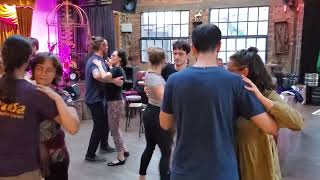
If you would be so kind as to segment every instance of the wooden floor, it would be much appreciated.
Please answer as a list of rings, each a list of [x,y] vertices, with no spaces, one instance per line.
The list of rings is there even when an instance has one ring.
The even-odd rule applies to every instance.
[[[124,135],[126,142],[131,154],[125,165],[120,167],[109,167],[104,163],[96,164],[85,162],[84,159],[92,128],[92,121],[88,120],[81,123],[81,129],[79,133],[73,137],[67,136],[67,142],[71,158],[69,173],[70,180],[134,180],[138,179],[138,174],[140,158],[145,146],[145,140],[143,135],[140,139],[138,136],[138,120],[137,118],[132,121],[131,126]],[[284,180],[320,180],[320,116],[315,116],[311,115],[312,112],[320,108],[320,107],[308,106],[304,106],[302,111],[305,118],[305,128],[297,138],[294,147],[290,148],[287,159],[282,167],[282,171],[284,175]],[[155,180],[159,179],[158,172],[158,165],[160,154],[157,148],[149,166],[147,180]],[[114,159],[115,153],[103,155],[110,161]],[[124,119],[121,126],[124,130]],[[112,138],[108,141],[112,143]]]

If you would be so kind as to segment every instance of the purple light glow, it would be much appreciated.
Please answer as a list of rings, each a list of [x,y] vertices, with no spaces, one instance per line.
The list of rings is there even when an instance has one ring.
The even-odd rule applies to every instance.
[[[63,77],[66,78],[69,76],[70,67],[69,69],[70,61],[70,48],[69,46],[64,44],[60,44],[59,47],[59,57],[61,62],[63,66],[63,72],[64,70]]]
[[[36,3],[35,8],[33,12],[32,23],[31,36],[38,39],[39,41],[39,51],[49,51],[48,48],[48,28],[46,24],[46,18],[48,14],[51,10],[55,8],[56,4],[56,0],[37,0]],[[57,39],[56,34],[52,33],[50,33],[50,39]]]
[[[70,53],[70,49],[59,37],[59,33],[55,30],[59,28],[58,27],[50,26],[50,30],[48,33],[48,26],[46,23],[46,19],[50,11],[52,11],[56,6],[57,0],[37,0],[36,3],[33,13],[32,25],[31,36],[38,39],[39,41],[39,52],[48,51],[49,53],[49,51],[58,55],[60,61],[62,66],[63,66],[63,77],[65,78],[69,76]],[[50,43],[48,39],[48,38],[48,34],[50,37]],[[50,50],[51,47],[55,47],[51,49]]]

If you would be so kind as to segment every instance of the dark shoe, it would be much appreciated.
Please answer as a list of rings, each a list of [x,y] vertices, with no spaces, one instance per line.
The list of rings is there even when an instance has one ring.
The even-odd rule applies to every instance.
[[[96,163],[104,162],[107,160],[103,157],[95,155],[94,157],[90,157],[86,156],[85,159],[86,161],[93,162],[98,162]]]
[[[107,148],[101,147],[100,148],[100,152],[103,153],[112,153],[116,151],[116,149],[109,146],[105,147]]]
[[[117,158],[118,162],[111,162],[106,165],[111,166],[115,166],[124,165],[125,163],[125,158],[122,162],[119,158]]]
[[[126,157],[126,158],[130,156],[130,155],[129,151],[125,152],[124,153],[124,157]]]

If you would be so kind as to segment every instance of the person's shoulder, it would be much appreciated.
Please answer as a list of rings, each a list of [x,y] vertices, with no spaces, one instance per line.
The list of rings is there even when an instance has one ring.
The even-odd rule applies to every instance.
[[[186,68],[184,69],[171,74],[169,77],[177,79],[182,78],[191,74],[193,74],[193,72],[192,68]]]
[[[59,94],[61,96],[70,96],[70,94],[65,90],[57,88],[56,90],[55,88],[55,92]]]
[[[173,81],[177,81],[182,78],[184,78],[187,74],[186,75],[184,71],[186,70],[181,70],[183,71],[180,71],[173,73],[168,77],[167,82]]]
[[[158,79],[160,76],[161,78],[161,76],[155,73],[146,73],[145,78],[147,80]]]
[[[283,99],[281,97],[276,91],[272,90],[268,90],[266,93],[266,97],[271,100],[274,101],[282,101]]]
[[[92,54],[88,57],[88,61],[92,61],[95,57],[96,58],[94,54]]]
[[[89,57],[86,63],[86,66],[91,66],[93,63],[93,59],[95,59],[91,56],[92,57]]]
[[[125,75],[123,73],[124,71],[122,67],[114,67],[110,69],[111,74],[114,76],[120,76]]]
[[[221,77],[225,80],[227,80],[231,82],[238,82],[236,83],[242,82],[242,80],[241,76],[237,74],[224,69],[219,69],[220,74],[218,75]]]
[[[73,103],[72,97],[71,97],[70,93],[69,93],[65,90],[57,88],[56,87],[55,92],[56,92],[60,95],[65,102],[65,104],[66,102],[68,106],[73,105],[75,105],[70,103]]]
[[[37,89],[33,84],[25,80],[23,80],[18,83],[20,83],[19,90],[24,93],[29,95],[31,98],[32,99],[37,99],[41,98],[40,99],[46,96],[44,93],[38,90]]]
[[[122,72],[123,68],[120,66],[118,67],[113,67],[111,70],[118,72]]]
[[[170,69],[171,63],[167,63],[169,64],[166,64],[162,70],[162,73],[166,72]]]
[[[89,63],[93,64],[93,60],[97,60],[95,59],[99,60],[102,58],[93,53],[88,59],[87,63]]]
[[[166,69],[170,69],[174,68],[174,64],[170,63],[166,64],[167,65],[163,68]]]
[[[20,85],[19,89],[21,89],[23,91],[33,91],[37,92],[35,85],[28,81],[24,79],[23,80],[19,80],[18,82]]]
[[[161,75],[159,75],[155,73],[147,73],[145,77],[145,82],[147,86],[158,82],[164,81]]]

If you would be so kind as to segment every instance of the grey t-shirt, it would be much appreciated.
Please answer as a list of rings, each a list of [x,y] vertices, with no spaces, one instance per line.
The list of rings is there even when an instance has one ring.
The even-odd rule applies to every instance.
[[[165,81],[161,75],[151,72],[147,72],[145,76],[145,85],[149,88],[155,87],[158,86],[165,86]],[[155,97],[155,96],[151,90],[150,93],[148,96],[148,100],[149,104],[156,106],[161,107],[162,101]]]

